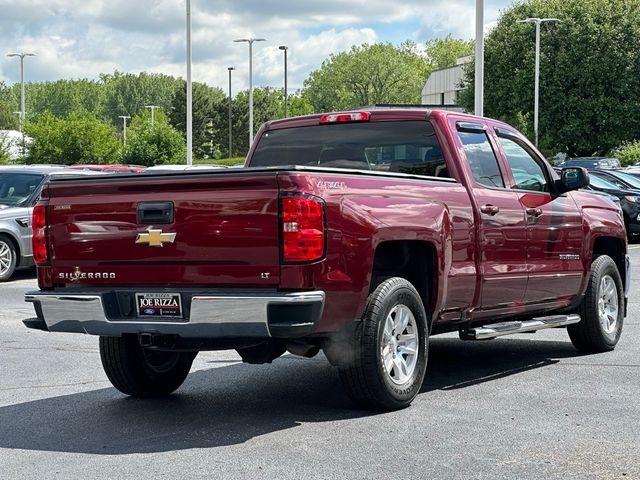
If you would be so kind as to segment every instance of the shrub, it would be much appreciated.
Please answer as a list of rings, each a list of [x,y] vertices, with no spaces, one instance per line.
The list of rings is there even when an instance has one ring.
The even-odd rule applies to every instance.
[[[149,115],[146,111],[144,115],[134,117],[127,135],[127,144],[124,150],[122,158],[122,163],[150,166],[165,164],[171,164],[186,163],[186,148],[185,143],[179,131],[169,125],[165,115],[160,112],[156,112],[153,128],[151,125]]]
[[[107,124],[98,119],[95,115],[84,112],[82,113],[73,113],[65,119],[58,118],[49,113],[42,114],[36,122],[27,124],[27,133],[33,138],[26,161],[28,163],[59,164],[104,164],[117,163],[120,156],[120,144],[113,129]]]
[[[635,140],[633,141],[623,142],[622,144],[613,150],[610,155],[612,157],[618,158],[623,166],[628,166],[633,165],[637,162],[640,162],[640,140]]]

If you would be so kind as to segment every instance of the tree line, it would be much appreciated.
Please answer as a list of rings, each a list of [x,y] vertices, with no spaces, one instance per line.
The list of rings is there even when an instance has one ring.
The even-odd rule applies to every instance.
[[[27,115],[26,132],[33,140],[27,161],[34,163],[113,163],[121,161],[147,165],[183,162],[186,131],[186,81],[168,75],[143,72],[136,74],[117,72],[100,75],[97,80],[84,79],[26,83],[26,107]],[[303,89],[288,95],[288,115],[293,116],[380,103],[420,103],[421,91],[429,72],[447,62],[454,62],[458,51],[470,53],[473,43],[448,37],[428,42],[421,53],[413,42],[405,42],[397,47],[389,43],[355,46],[350,51],[333,55],[305,80]],[[238,92],[231,100],[232,148],[229,152],[229,100],[223,89],[193,82],[193,154],[198,160],[245,156],[249,146],[248,90]],[[263,87],[254,89],[254,125],[285,116],[283,89]],[[20,100],[20,85],[0,84],[0,129],[18,129],[18,117],[15,113]],[[124,124],[121,116],[132,117],[127,133],[127,146],[123,147]],[[151,136],[149,110],[150,105],[157,106],[154,117],[155,134]]]

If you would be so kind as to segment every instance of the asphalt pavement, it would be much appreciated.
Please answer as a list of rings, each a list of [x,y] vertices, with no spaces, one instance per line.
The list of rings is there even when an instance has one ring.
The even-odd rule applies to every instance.
[[[0,479],[127,478],[308,479],[640,479],[640,284],[633,284],[622,338],[615,352],[581,356],[572,346],[565,331],[557,329],[502,338],[487,342],[462,342],[454,335],[432,337],[427,380],[411,408],[389,414],[357,411],[343,392],[337,374],[322,355],[310,360],[287,355],[266,366],[243,365],[235,352],[200,353],[186,382],[174,395],[164,399],[143,400],[124,397],[109,384],[101,366],[96,337],[71,334],[54,334],[25,329],[20,320],[33,315],[31,306],[23,302],[24,292],[37,288],[33,271],[19,273],[15,280],[0,285]],[[640,245],[632,245],[633,278],[640,279]]]

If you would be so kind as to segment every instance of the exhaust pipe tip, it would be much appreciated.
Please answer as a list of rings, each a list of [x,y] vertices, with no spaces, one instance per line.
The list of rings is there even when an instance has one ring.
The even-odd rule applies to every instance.
[[[287,351],[292,354],[308,358],[312,358],[319,353],[320,347],[315,345],[306,344],[300,343],[288,343],[286,346]]]

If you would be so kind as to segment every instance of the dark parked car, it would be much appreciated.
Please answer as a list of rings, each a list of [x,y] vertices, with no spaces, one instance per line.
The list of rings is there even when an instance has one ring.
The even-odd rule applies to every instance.
[[[559,165],[560,168],[573,167],[583,167],[589,169],[617,169],[621,168],[620,162],[617,158],[603,157],[577,157],[567,160]]]
[[[603,192],[616,197],[620,200],[620,205],[622,209],[624,222],[627,232],[628,237],[630,238],[640,233],[640,189],[622,188],[618,185],[612,182],[601,173],[592,171],[590,174],[590,183],[589,188],[594,190]]]
[[[600,175],[599,176],[623,189],[636,189],[640,190],[640,178],[627,172],[622,171],[602,170],[594,170],[589,173]]]

